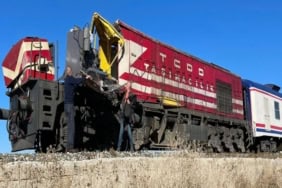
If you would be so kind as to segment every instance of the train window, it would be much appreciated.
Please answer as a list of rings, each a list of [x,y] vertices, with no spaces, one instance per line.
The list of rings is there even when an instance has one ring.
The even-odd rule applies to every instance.
[[[217,80],[216,85],[217,103],[218,110],[221,112],[228,113],[232,113],[232,88],[230,84],[222,82],[222,81]]]
[[[280,111],[279,102],[275,101],[274,103],[275,117],[277,120],[280,120]]]

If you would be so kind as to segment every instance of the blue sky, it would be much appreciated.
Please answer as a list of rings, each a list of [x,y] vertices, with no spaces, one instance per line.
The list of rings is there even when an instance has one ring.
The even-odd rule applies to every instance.
[[[148,35],[181,50],[226,68],[242,77],[262,83],[273,83],[282,86],[281,72],[282,62],[282,1],[278,0],[212,0],[185,0],[166,1],[162,0],[145,1],[137,0],[121,0],[117,1],[97,0],[71,0],[42,1],[29,0],[21,1],[17,0],[1,1],[0,12],[0,21],[1,25],[0,36],[0,61],[2,62],[12,45],[25,36],[36,36],[46,38],[51,42],[58,43],[60,76],[64,68],[65,58],[66,35],[69,29],[76,25],[83,27],[90,22],[93,13],[97,12],[111,22],[119,19]],[[11,151],[10,145],[6,131],[6,121],[0,121],[0,153],[6,153]],[[9,108],[9,99],[5,94],[6,89],[4,84],[2,68],[0,74],[0,107]]]

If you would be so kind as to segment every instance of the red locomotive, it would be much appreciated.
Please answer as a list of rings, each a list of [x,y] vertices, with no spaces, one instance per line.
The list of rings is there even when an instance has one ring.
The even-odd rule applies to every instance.
[[[138,120],[132,122],[134,145],[136,150],[144,148],[183,148],[200,145],[215,151],[244,152],[254,149],[258,149],[262,151],[277,151],[281,143],[280,138],[281,134],[276,131],[282,129],[277,119],[275,127],[276,132],[272,134],[266,132],[258,135],[260,124],[252,124],[256,117],[251,108],[254,101],[252,85],[226,69],[176,49],[151,38],[120,21],[111,24],[95,12],[89,28],[73,28],[68,35],[66,63],[73,68],[75,75],[84,72],[93,76],[92,81],[80,87],[75,98],[76,114],[76,124],[79,125],[76,137],[76,147],[80,149],[94,150],[116,147],[119,123],[117,116],[121,113],[120,105],[124,91],[122,86],[131,81],[131,96],[135,97],[132,107],[133,116]],[[7,56],[3,63],[3,69],[6,85],[9,89],[8,95],[10,99],[11,106],[10,110],[3,110],[2,118],[9,120],[8,129],[13,151],[34,148],[38,151],[46,152],[51,148],[57,148],[65,143],[67,135],[63,105],[63,83],[54,80],[54,68],[53,47],[45,39],[33,38],[25,38],[15,45]],[[276,112],[275,117],[279,119],[281,95],[267,86],[260,86],[261,90],[275,98],[274,108]],[[127,144],[123,143],[123,149],[127,149]],[[268,104],[267,108],[272,109],[272,105]],[[266,131],[273,131],[270,126]]]

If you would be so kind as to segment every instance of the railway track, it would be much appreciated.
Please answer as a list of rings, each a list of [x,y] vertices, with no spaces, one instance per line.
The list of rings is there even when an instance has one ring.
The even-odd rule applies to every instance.
[[[114,150],[109,150],[111,151],[107,151],[99,152],[100,151],[92,152],[65,153],[27,153],[5,154],[0,154],[0,163],[6,163],[24,161],[48,162],[61,161],[78,161],[95,159],[106,158],[126,158],[130,157],[134,158],[139,157],[163,157],[198,158],[256,158],[271,159],[282,158],[282,153],[215,153],[195,152],[187,150],[150,150],[134,152],[118,152]]]

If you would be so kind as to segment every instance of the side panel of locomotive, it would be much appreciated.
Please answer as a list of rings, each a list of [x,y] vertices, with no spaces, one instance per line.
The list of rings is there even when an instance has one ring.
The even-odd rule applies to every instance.
[[[123,84],[128,81],[132,81],[132,88],[134,92],[138,94],[139,99],[155,103],[161,102],[162,104],[174,107],[183,107],[190,110],[194,110],[235,119],[243,119],[243,102],[241,90],[242,86],[240,77],[237,76],[224,69],[212,64],[206,62],[189,54],[179,51],[169,46],[148,37],[123,23],[119,21],[118,23],[121,33],[125,39],[125,48],[118,66],[118,73],[119,83]]]

